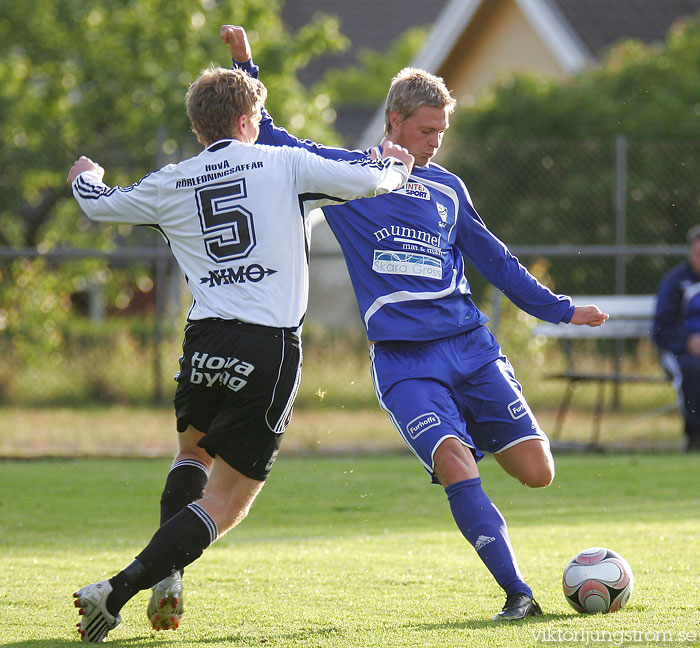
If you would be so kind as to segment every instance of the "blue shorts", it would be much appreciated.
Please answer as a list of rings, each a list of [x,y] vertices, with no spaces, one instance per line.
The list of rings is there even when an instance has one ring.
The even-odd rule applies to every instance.
[[[484,457],[484,452],[497,453],[530,438],[548,441],[523,396],[512,367],[489,329],[484,325],[463,334],[425,343],[379,343],[372,346],[370,352],[372,378],[380,406],[386,411],[405,442],[418,457],[435,481],[433,456],[440,443],[451,436],[470,448],[477,461]]]

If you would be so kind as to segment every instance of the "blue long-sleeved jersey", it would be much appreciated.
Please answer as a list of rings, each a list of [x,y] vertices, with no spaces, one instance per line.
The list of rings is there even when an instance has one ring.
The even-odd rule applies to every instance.
[[[520,308],[538,318],[555,323],[570,321],[574,309],[570,297],[554,294],[527,271],[500,240],[489,231],[474,208],[466,186],[458,177],[437,164],[429,163],[423,167],[414,167],[407,186],[384,196],[323,207],[324,214],[342,249],[368,337],[372,341],[406,340],[419,341],[439,339],[470,330],[489,321],[472,300],[471,289],[464,273],[464,258]],[[327,147],[305,140],[298,139],[274,125],[268,114],[264,112],[258,143],[282,146],[301,146],[321,156],[337,159],[357,159],[369,156],[369,152]],[[257,78],[258,68],[251,62],[234,64]]]
[[[700,277],[694,273],[687,261],[669,271],[662,280],[658,289],[657,302],[653,333],[653,339],[661,349],[677,353],[684,351],[687,337],[691,334],[700,333]]]

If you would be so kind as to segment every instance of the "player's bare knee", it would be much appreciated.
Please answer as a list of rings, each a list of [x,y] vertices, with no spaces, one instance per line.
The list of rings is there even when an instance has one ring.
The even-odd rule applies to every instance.
[[[478,477],[479,473],[474,460],[469,450],[458,443],[452,443],[448,440],[440,445],[434,455],[434,471],[437,478],[444,487],[463,480]]]
[[[554,478],[544,478],[538,475],[538,478],[529,479],[525,481],[521,480],[522,483],[530,488],[543,488],[549,486],[552,482]]]
[[[442,483],[452,475],[459,471],[460,463],[457,457],[450,453],[444,453],[438,457],[436,456],[434,460],[434,470],[436,475],[441,482]]]
[[[539,459],[532,462],[527,470],[526,479],[523,483],[529,487],[534,488],[541,488],[549,486],[555,478],[555,470],[554,461],[551,453],[547,450]]]
[[[216,523],[219,537],[242,521],[247,515],[249,508],[242,508],[239,503],[210,497],[205,499],[205,507]]]
[[[543,488],[549,486],[552,482],[554,478],[554,471],[553,467],[541,467],[540,469],[528,471],[524,474],[519,475],[518,477],[522,484],[531,488]]]

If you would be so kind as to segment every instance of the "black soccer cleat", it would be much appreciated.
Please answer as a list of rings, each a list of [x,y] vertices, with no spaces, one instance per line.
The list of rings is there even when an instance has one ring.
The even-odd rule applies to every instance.
[[[538,603],[531,597],[523,593],[517,593],[508,597],[501,611],[493,617],[493,621],[511,621],[520,620],[532,616],[542,616],[542,611]]]

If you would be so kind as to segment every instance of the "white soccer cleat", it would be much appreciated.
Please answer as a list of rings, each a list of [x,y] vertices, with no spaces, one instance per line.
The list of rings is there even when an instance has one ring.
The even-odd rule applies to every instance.
[[[83,642],[97,643],[104,642],[109,631],[114,629],[122,620],[120,615],[114,616],[107,611],[106,601],[113,588],[108,580],[99,582],[87,585],[73,594],[75,607],[79,608],[79,613],[82,617],[77,626]]]
[[[152,589],[152,593],[147,610],[147,615],[154,630],[162,630],[177,629],[184,611],[182,588],[182,576],[177,570],[170,576],[157,583]]]

